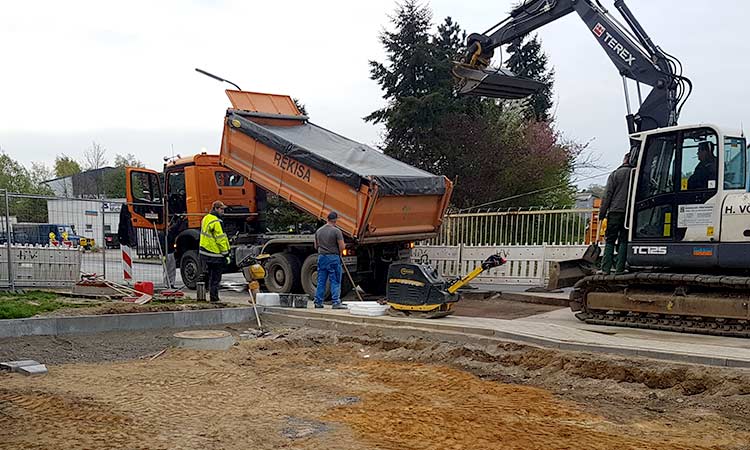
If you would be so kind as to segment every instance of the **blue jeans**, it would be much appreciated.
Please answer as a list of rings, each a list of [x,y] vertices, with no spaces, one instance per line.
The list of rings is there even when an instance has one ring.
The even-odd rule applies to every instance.
[[[341,285],[342,265],[340,255],[318,255],[317,266],[317,286],[315,300],[315,305],[322,305],[326,290],[326,281],[330,280],[330,288],[333,305],[341,303],[340,297]]]

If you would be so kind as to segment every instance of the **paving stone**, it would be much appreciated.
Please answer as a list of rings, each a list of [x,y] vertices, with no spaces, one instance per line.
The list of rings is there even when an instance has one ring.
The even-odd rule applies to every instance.
[[[39,365],[40,363],[34,360],[20,360],[16,361],[12,361],[4,362],[0,363],[0,368],[5,369],[3,370],[17,371],[17,369],[21,367],[28,366]]]
[[[37,376],[44,375],[48,373],[47,367],[43,364],[39,364],[35,365],[23,366],[17,369],[17,372],[29,376]]]

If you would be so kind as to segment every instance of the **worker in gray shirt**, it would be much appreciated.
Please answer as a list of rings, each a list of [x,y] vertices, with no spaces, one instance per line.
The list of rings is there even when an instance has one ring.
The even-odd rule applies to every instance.
[[[318,253],[317,270],[317,288],[314,302],[316,308],[323,308],[323,301],[326,291],[326,282],[330,281],[330,290],[333,304],[332,309],[346,309],[346,306],[342,305],[340,297],[342,273],[342,263],[341,254],[345,247],[342,231],[336,227],[336,223],[338,216],[336,212],[332,211],[327,216],[328,222],[316,231],[314,245]]]
[[[615,271],[619,274],[624,272],[627,252],[628,231],[625,227],[626,223],[625,211],[628,200],[630,173],[632,168],[629,163],[630,153],[624,156],[622,165],[609,175],[599,213],[599,220],[607,219],[607,224],[605,234],[606,241],[601,270],[605,274],[610,274],[614,258],[615,246],[617,245],[617,258]]]

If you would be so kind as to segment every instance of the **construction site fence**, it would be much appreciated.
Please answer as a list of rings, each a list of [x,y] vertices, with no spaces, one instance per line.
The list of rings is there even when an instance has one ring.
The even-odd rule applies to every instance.
[[[0,190],[0,287],[13,289],[38,287],[51,288],[68,288],[81,279],[81,274],[96,274],[116,283],[132,283],[136,281],[150,281],[160,288],[165,285],[164,261],[162,257],[165,248],[163,232],[147,229],[136,229],[136,244],[129,252],[131,280],[126,280],[126,262],[117,236],[121,209],[127,206],[125,199],[88,199],[33,195],[12,193]]]
[[[457,213],[446,215],[437,237],[423,243],[430,246],[455,246],[459,245],[474,246],[515,246],[519,245],[528,246],[547,245],[556,246],[565,245],[572,246],[589,244],[597,241],[598,231],[598,210],[590,208],[568,209],[548,209],[533,208],[529,209],[512,209],[492,211]]]
[[[449,246],[418,245],[412,250],[412,258],[414,262],[431,265],[446,279],[462,277],[476,268],[490,255],[499,254],[505,257],[508,261],[505,265],[485,271],[474,282],[478,284],[498,284],[532,286],[546,286],[549,279],[550,268],[551,262],[568,260],[581,258],[589,245],[519,245],[491,246],[481,245],[475,246],[461,244]]]

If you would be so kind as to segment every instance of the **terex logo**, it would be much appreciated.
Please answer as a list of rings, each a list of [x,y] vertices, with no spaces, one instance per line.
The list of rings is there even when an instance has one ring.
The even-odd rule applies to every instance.
[[[632,67],[635,57],[609,33],[607,32],[605,27],[598,22],[592,30],[595,35],[600,38],[604,37],[604,42],[617,53],[617,54],[624,62]]]
[[[668,251],[666,246],[633,246],[633,254],[640,255],[666,255]]]
[[[592,31],[598,37],[602,37],[602,36],[606,30],[604,26],[603,26],[599,23],[598,22]]]

